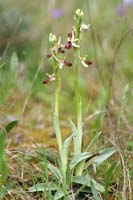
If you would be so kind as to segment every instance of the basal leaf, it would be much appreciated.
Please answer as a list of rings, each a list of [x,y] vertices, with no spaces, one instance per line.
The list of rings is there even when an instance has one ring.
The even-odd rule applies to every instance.
[[[62,161],[62,167],[63,173],[65,176],[66,178],[66,174],[68,159],[68,154],[69,148],[73,135],[70,135],[70,136],[66,138],[63,144],[62,149],[62,157],[61,155]]]
[[[78,164],[82,161],[86,160],[87,159],[93,155],[88,152],[84,152],[82,153],[81,153],[75,156],[74,157],[71,162],[70,165],[70,169],[72,169]]]
[[[55,193],[54,198],[53,200],[58,200],[62,198],[63,196],[64,198],[64,192],[60,190],[59,190]]]
[[[98,165],[97,166],[101,164],[106,160],[112,155],[116,152],[116,148],[112,147],[108,148],[107,148],[101,151],[100,152],[98,157],[94,160],[94,164]]]
[[[95,180],[89,176],[88,175],[86,176],[74,176],[72,180],[73,183],[75,183],[90,187],[91,187],[91,182],[93,182],[93,185],[94,183],[96,189],[100,192],[104,192],[105,191],[104,186],[100,183],[99,183]]]
[[[90,183],[91,185],[91,189],[93,196],[94,200],[101,200],[101,197],[100,199],[99,194],[97,190],[98,189],[96,189],[94,184],[92,180]]]
[[[58,168],[54,166],[50,163],[47,163],[47,166],[49,170],[53,173],[57,180],[58,179],[60,182],[62,180],[62,176]]]
[[[74,176],[72,180],[73,183],[75,183],[88,186],[89,188],[90,186],[90,177],[86,176]]]
[[[78,131],[75,125],[71,119],[70,118],[68,119],[70,124],[73,135],[74,147],[74,149],[75,155],[79,146],[78,135]]]
[[[30,187],[28,191],[31,192],[38,192],[51,191],[55,191],[59,189],[59,186],[57,184],[53,183],[45,184],[47,183],[39,183],[35,185],[31,187]]]

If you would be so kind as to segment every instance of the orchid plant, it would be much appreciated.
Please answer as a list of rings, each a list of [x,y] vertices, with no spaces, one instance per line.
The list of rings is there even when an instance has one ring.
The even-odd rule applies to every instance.
[[[47,55],[47,57],[52,63],[54,73],[50,75],[51,74],[46,74],[48,78],[42,82],[46,84],[51,81],[55,81],[55,105],[54,122],[55,132],[57,140],[59,151],[61,162],[63,167],[64,159],[62,159],[62,141],[60,128],[59,123],[59,107],[60,85],[60,71],[63,67],[64,66],[71,67],[73,64],[74,77],[75,99],[76,110],[77,116],[77,134],[73,136],[74,144],[74,154],[75,156],[82,152],[82,139],[83,135],[82,126],[82,103],[79,91],[79,75],[78,71],[79,61],[85,67],[87,67],[93,63],[89,60],[88,60],[86,56],[82,57],[80,55],[80,42],[82,37],[85,32],[89,29],[90,25],[91,24],[87,25],[84,23],[82,21],[84,14],[80,9],[77,9],[75,13],[75,14],[74,18],[76,22],[76,26],[74,26],[72,31],[68,33],[67,40],[67,42],[64,46],[61,42],[61,38],[60,36],[57,40],[56,36],[51,33],[50,32],[49,39],[49,40],[51,48],[51,53]],[[74,59],[73,63],[67,61],[65,56],[64,55],[66,50],[68,50],[72,49],[73,47],[74,55]],[[75,170],[76,175],[81,175],[82,173],[82,168],[77,166]],[[66,168],[65,166],[65,168],[64,175],[65,178]],[[73,124],[71,120],[70,119],[70,123],[73,127],[72,123]]]
[[[97,166],[101,164],[105,160],[113,154],[116,150],[112,148],[105,149],[96,154],[89,153],[90,148],[99,136],[99,133],[94,137],[92,142],[88,145],[85,151],[83,151],[82,146],[83,135],[82,122],[82,100],[79,88],[79,66],[82,65],[87,68],[92,64],[92,63],[85,54],[85,56],[81,56],[80,47],[82,38],[85,32],[90,28],[90,24],[85,24],[83,21],[84,14],[82,10],[77,9],[74,16],[75,25],[72,29],[67,36],[67,42],[63,45],[61,41],[61,37],[57,38],[54,34],[50,33],[49,37],[50,49],[50,53],[46,56],[50,61],[53,68],[53,74],[46,74],[47,78],[42,83],[47,84],[53,81],[55,82],[55,97],[54,120],[54,128],[58,147],[59,155],[59,168],[53,165],[49,162],[47,166],[49,170],[53,173],[58,182],[58,186],[53,185],[47,186],[45,185],[41,191],[49,190],[54,191],[54,199],[61,199],[73,195],[74,191],[70,191],[73,183],[92,188],[92,192],[94,192],[98,197],[97,191],[104,192],[104,187],[93,179],[88,173],[89,172],[85,173],[86,169],[93,165]],[[64,67],[73,68],[74,80],[75,102],[77,120],[75,125],[69,117],[69,122],[72,130],[72,134],[63,141],[59,121],[59,105],[60,89],[61,71]],[[67,58],[65,52],[71,49],[73,50],[73,62],[70,62]],[[70,146],[72,139],[74,152],[70,152],[72,156],[68,161],[69,146]],[[30,188],[30,192],[36,191],[40,191],[40,185],[37,185]],[[79,194],[77,193],[79,192],[75,193],[75,197]]]

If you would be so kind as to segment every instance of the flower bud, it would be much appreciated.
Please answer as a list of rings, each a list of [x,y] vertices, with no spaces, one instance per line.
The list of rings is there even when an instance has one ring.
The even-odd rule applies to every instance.
[[[51,33],[49,35],[49,41],[53,47],[54,45],[55,47],[55,43],[57,42],[57,39],[55,35]]]
[[[84,12],[82,10],[78,9],[77,9],[75,13],[75,17],[74,15],[75,20],[80,19],[82,19],[84,15]]]

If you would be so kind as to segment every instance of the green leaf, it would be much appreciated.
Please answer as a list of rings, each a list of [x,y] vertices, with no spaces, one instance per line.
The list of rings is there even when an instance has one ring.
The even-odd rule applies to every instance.
[[[89,188],[90,186],[90,177],[88,176],[75,176],[72,178],[72,182],[75,183],[88,186]]]
[[[82,153],[81,153],[75,156],[74,157],[71,162],[70,165],[70,169],[72,169],[78,164],[82,161],[86,160],[87,159],[93,155],[88,152],[84,152]]]
[[[57,200],[62,198],[63,196],[64,198],[64,192],[60,190],[59,190],[55,193],[54,198],[54,200]]]
[[[62,149],[62,156],[61,154],[62,162],[62,166],[63,174],[66,178],[67,165],[68,161],[68,154],[69,148],[73,135],[70,135],[70,136],[66,138],[63,144]]]
[[[67,165],[66,178],[66,185],[69,186],[71,185],[72,179],[71,181],[72,177],[72,176],[69,164]]]
[[[49,170],[53,173],[57,180],[58,179],[60,181],[62,181],[62,176],[58,168],[54,166],[50,163],[47,163],[47,166]]]
[[[94,164],[98,165],[97,166],[101,164],[106,160],[112,155],[116,152],[116,148],[112,147],[108,148],[107,148],[101,151],[100,152],[99,156],[94,160]]]
[[[89,156],[89,160],[88,158],[84,164],[84,169],[86,169],[93,164],[96,159],[98,156],[98,154],[93,154],[90,158]]]
[[[13,121],[12,121],[7,125],[5,129],[8,134],[16,125],[17,127],[17,125],[19,121],[20,120],[15,120]]]
[[[31,192],[41,192],[50,191],[54,191],[59,190],[59,186],[57,184],[53,183],[48,183],[50,184],[46,183],[48,184],[44,183],[39,183],[35,185],[31,187],[30,187],[28,191]]]
[[[95,200],[101,200],[101,198],[99,196],[98,191],[97,191],[93,182],[94,181],[89,182],[91,183],[91,189],[93,196]]]
[[[95,187],[98,191],[102,193],[103,192],[105,191],[104,186],[96,181],[92,178],[89,176],[74,176],[72,180],[73,183],[75,183],[83,185],[90,187],[91,187],[91,180],[95,186]]]
[[[68,118],[71,128],[73,134],[74,146],[74,151],[76,155],[77,150],[79,146],[78,135],[78,131],[75,125],[71,119],[69,118]]]

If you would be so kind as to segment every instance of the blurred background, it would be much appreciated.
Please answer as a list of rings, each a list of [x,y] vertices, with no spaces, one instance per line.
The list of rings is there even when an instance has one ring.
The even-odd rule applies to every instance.
[[[125,120],[128,120],[129,125],[131,122],[131,87],[133,56],[132,33],[133,13],[133,1],[121,0],[89,0],[73,0],[69,1],[61,0],[39,0],[33,1],[19,0],[8,0],[4,1],[0,0],[0,106],[1,120],[14,117],[19,118],[23,117],[24,122],[29,126],[36,126],[39,128],[43,128],[51,124],[53,110],[54,84],[43,85],[42,81],[46,78],[45,73],[51,73],[52,69],[46,57],[49,50],[48,38],[50,31],[60,37],[65,44],[67,33],[71,31],[74,24],[73,14],[77,8],[83,9],[85,14],[84,21],[87,24],[91,24],[91,28],[82,40],[81,55],[87,54],[90,59],[93,63],[91,68],[80,67],[80,84],[83,101],[83,110],[86,117],[98,110],[103,108],[108,100],[115,106],[116,110],[120,105],[124,87],[128,84],[130,89],[129,89],[126,108]],[[63,68],[61,75],[62,79],[61,86],[61,115],[62,121],[67,120],[68,116],[74,116],[73,95],[74,95],[73,86],[73,76],[72,69]],[[99,121],[92,121],[92,126]]]

